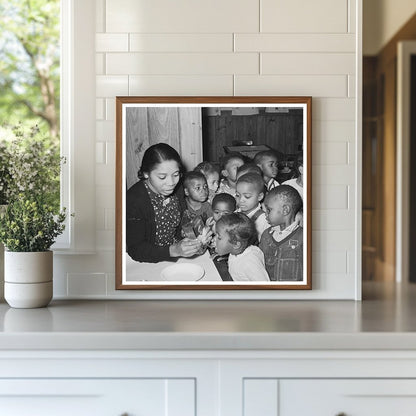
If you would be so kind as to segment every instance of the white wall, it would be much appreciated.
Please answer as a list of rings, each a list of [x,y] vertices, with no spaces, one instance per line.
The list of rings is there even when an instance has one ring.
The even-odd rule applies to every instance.
[[[353,299],[360,296],[360,196],[361,171],[360,106],[355,97],[360,95],[361,35],[356,28],[360,26],[360,0],[212,0],[208,2],[192,0],[96,0],[96,160],[91,162],[96,164],[96,254],[65,256],[56,256],[55,273],[55,297],[150,298],[152,292],[114,291],[115,189],[115,95],[313,95],[313,146],[312,211],[313,291],[275,291],[271,293],[253,293],[253,298]],[[204,293],[212,296],[241,297],[239,292]],[[173,291],[168,293],[156,292],[157,296],[172,296]],[[204,296],[186,292],[185,296]]]
[[[377,55],[381,50],[403,25],[410,19],[412,15],[416,13],[416,2],[413,0],[363,0],[363,55]]]

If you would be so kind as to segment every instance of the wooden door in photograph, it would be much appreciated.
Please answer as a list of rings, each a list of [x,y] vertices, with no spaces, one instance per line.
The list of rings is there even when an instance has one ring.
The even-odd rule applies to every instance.
[[[202,142],[201,109],[197,107],[128,107],[126,110],[126,183],[128,189],[138,181],[138,173],[144,153],[149,146],[159,143],[166,143],[173,147],[180,154],[186,170],[192,170],[202,159]]]

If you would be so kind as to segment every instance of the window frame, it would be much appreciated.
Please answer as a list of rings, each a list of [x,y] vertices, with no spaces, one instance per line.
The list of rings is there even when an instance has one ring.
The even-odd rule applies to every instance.
[[[59,236],[52,248],[56,252],[60,254],[86,254],[95,253],[95,94],[95,0],[61,0],[61,81],[60,85],[61,129],[61,154],[66,160],[61,173],[61,206],[66,207],[68,215],[66,222],[66,228],[63,234]]]

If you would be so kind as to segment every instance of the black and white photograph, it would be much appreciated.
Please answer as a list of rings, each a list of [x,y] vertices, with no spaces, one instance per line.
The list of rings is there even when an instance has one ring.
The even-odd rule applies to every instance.
[[[234,290],[311,289],[311,97],[117,97],[116,184],[116,289]]]

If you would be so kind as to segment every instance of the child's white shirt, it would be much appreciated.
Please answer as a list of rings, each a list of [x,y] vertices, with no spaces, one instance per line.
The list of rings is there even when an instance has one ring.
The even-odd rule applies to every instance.
[[[267,220],[264,212],[262,212],[260,216],[259,215],[255,221],[256,230],[258,235],[258,241],[260,241],[261,237],[261,236],[266,229],[270,227],[270,225]],[[262,209],[260,203],[259,203],[256,208],[252,210],[249,214],[245,214],[250,218],[252,218],[256,212],[260,209]],[[242,211],[238,208],[236,212],[240,212]]]
[[[279,187],[279,182],[273,178],[272,178],[267,182],[266,187],[267,191],[269,191],[277,187],[278,185]]]
[[[281,183],[284,185],[289,185],[296,189],[301,197],[303,202],[303,186],[300,186],[297,182],[297,178],[296,178],[285,181],[285,182]]]
[[[282,231],[280,225],[272,227],[270,227],[270,233],[272,234],[273,238],[276,242],[279,242],[283,240],[300,226],[298,222],[296,221],[295,221],[287,227],[283,230]]]
[[[265,268],[264,255],[259,247],[251,245],[246,248],[243,253],[236,255],[229,254],[228,264],[229,272],[234,281],[270,281],[268,274]]]

